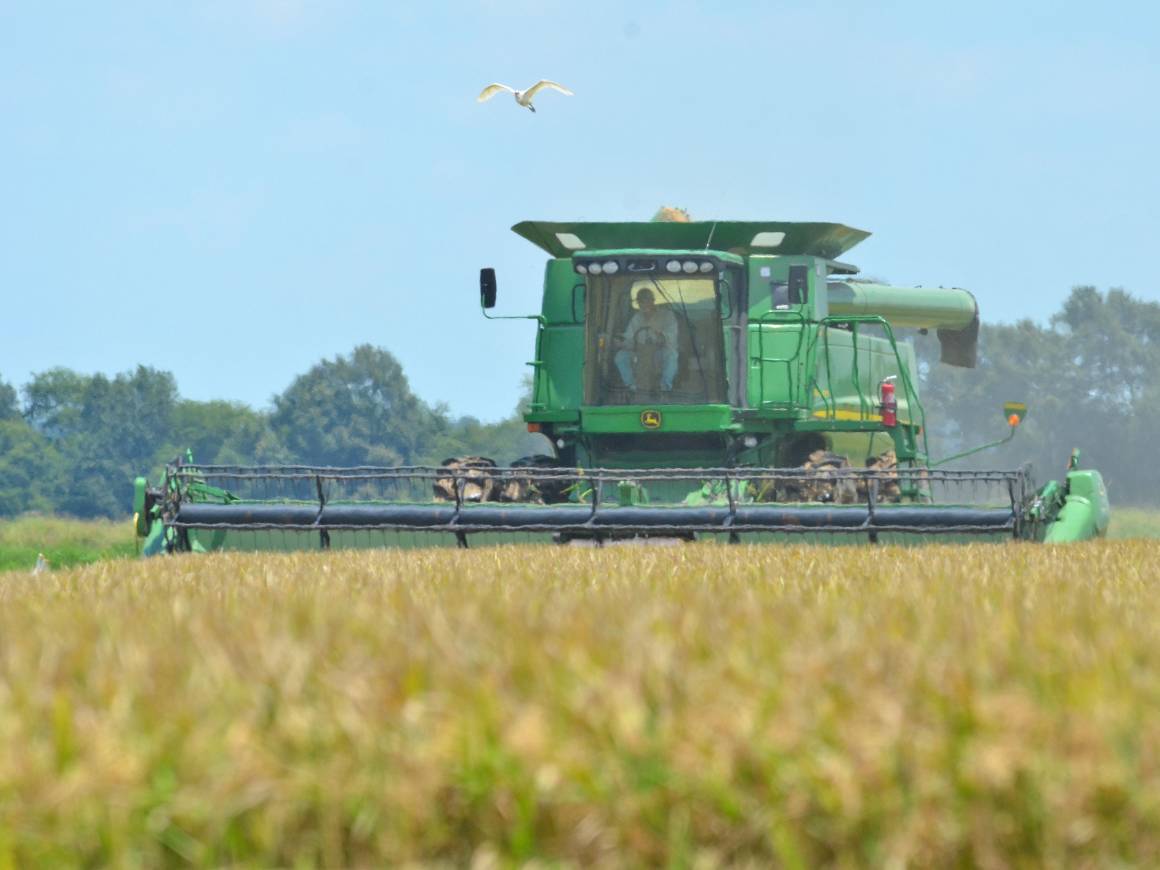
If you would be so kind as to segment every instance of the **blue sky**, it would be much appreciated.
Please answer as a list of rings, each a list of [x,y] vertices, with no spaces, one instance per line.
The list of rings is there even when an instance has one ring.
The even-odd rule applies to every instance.
[[[1074,284],[1124,288],[1143,299],[1160,300],[1153,266],[1160,223],[1160,12],[1150,3],[550,2],[375,3],[253,0],[189,3],[0,3],[0,378],[17,385],[53,365],[112,374],[142,363],[172,371],[186,397],[238,399],[259,408],[317,361],[369,341],[396,354],[420,397],[486,420],[510,412],[532,351],[533,327],[525,322],[484,322],[477,308],[477,269],[497,267],[500,314],[532,313],[538,305],[543,256],[508,229],[520,219],[646,219],[661,204],[684,206],[698,219],[838,220],[875,233],[845,258],[894,283],[964,286],[977,294],[984,320],[1047,319]],[[542,76],[565,83],[577,95],[540,94],[535,116],[503,97],[479,106],[475,94],[491,80],[524,87]]]

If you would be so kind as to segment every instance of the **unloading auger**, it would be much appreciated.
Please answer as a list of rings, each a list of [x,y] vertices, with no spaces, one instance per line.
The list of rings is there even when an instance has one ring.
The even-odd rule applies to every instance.
[[[175,460],[156,489],[138,478],[133,508],[145,551],[404,545],[523,539],[601,542],[631,537],[716,538],[731,541],[772,535],[870,541],[936,536],[1071,541],[1104,535],[1110,514],[1100,473],[1079,468],[1075,453],[1064,479],[1036,488],[1026,468],[1003,471],[950,471],[927,456],[925,414],[917,392],[915,349],[894,335],[898,327],[936,331],[944,364],[974,367],[980,317],[974,296],[962,289],[894,287],[857,279],[858,269],[837,259],[869,233],[833,223],[733,222],[526,223],[512,229],[548,253],[541,312],[526,318],[536,323],[533,399],[525,418],[529,431],[543,433],[553,453],[522,458],[506,469],[483,457],[458,458],[433,468],[212,467]],[[480,274],[480,305],[489,319],[497,296],[494,270]],[[1011,438],[1027,408],[1009,402],[1003,411]]]

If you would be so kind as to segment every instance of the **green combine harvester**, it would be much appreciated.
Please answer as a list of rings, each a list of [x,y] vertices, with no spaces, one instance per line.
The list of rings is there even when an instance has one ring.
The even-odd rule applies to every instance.
[[[1077,541],[1104,535],[1110,517],[1106,492],[1098,471],[1080,469],[1074,453],[1065,480],[1035,487],[1026,468],[1002,471],[950,470],[927,455],[925,414],[916,389],[916,361],[912,344],[896,339],[895,329],[936,330],[944,364],[974,367],[980,318],[974,296],[962,289],[896,287],[857,280],[858,268],[839,259],[869,233],[834,223],[734,222],[525,222],[512,229],[548,253],[541,311],[535,316],[534,397],[525,421],[551,443],[553,453],[527,457],[504,469],[483,456],[449,460],[439,467],[352,468],[204,466],[188,461],[170,464],[158,488],[137,479],[134,510],[144,552],[431,544],[513,540],[599,543],[634,537],[737,540],[779,537],[863,541],[978,538]],[[482,269],[480,299],[485,317],[497,301],[494,270]],[[1022,404],[1010,403],[1003,410],[1010,440],[1026,410]]]

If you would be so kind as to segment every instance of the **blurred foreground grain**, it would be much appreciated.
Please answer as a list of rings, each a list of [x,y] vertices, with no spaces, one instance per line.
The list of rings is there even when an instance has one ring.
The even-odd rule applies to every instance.
[[[1160,542],[1122,541],[1052,548],[1031,545],[850,548],[711,546],[577,550],[541,548],[186,557],[108,562],[40,577],[0,573],[0,865],[384,865],[410,861],[490,864],[535,859],[564,863],[852,865],[1160,864]]]

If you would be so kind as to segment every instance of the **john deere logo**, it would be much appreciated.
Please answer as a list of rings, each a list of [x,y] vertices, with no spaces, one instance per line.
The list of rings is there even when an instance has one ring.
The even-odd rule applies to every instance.
[[[657,429],[661,427],[662,421],[662,417],[659,411],[653,410],[646,410],[641,412],[640,419],[642,426],[647,429]]]

